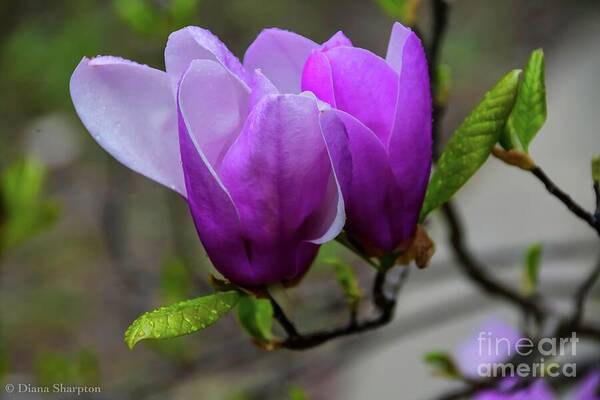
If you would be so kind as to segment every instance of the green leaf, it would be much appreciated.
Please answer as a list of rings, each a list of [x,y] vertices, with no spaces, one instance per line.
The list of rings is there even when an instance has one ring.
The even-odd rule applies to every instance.
[[[457,129],[449,140],[437,163],[437,166],[430,180],[420,217],[422,221],[430,212],[450,199],[486,161],[504,129],[508,117],[514,104],[520,72],[519,70],[513,70],[505,76],[486,94],[484,98]]]
[[[20,243],[27,238],[36,234],[53,224],[58,216],[58,208],[56,204],[43,198],[42,193],[46,178],[46,172],[40,164],[32,161],[21,161],[12,165],[5,170],[0,181],[0,250],[10,248]]]
[[[270,301],[267,299],[256,298],[251,296],[242,296],[238,304],[237,309],[238,320],[244,329],[253,337],[262,342],[270,342],[273,338],[272,332],[273,314],[273,309]]]
[[[520,151],[527,152],[530,144],[537,133],[545,122],[547,117],[546,94],[546,90],[544,80],[544,54],[542,49],[538,49],[532,53],[523,74],[523,79],[519,87],[517,96],[514,107],[509,117],[505,132],[501,139],[501,144],[507,149],[515,149]]]
[[[172,17],[176,22],[181,23],[188,20],[191,20],[194,14],[197,9],[199,4],[199,0],[171,0],[169,9]]]
[[[404,24],[411,25],[414,23],[417,13],[418,8],[422,0],[376,0],[376,1],[386,14],[392,18],[398,20]]]
[[[183,260],[177,257],[169,257],[163,264],[161,268],[160,282],[162,302],[168,304],[177,302],[188,298],[191,292],[192,288],[191,278]]]
[[[114,6],[116,14],[120,18],[132,29],[140,33],[147,34],[151,33],[157,24],[158,20],[157,12],[152,7],[147,0],[114,0]]]
[[[538,284],[539,278],[539,271],[541,263],[542,251],[542,247],[541,243],[534,243],[528,247],[525,253],[525,269],[523,279],[523,289],[526,294],[532,294],[536,289]]]
[[[434,351],[426,354],[424,357],[425,362],[431,365],[435,368],[434,373],[437,375],[453,378],[459,377],[461,375],[459,370],[452,356],[445,352]]]
[[[436,79],[437,84],[435,90],[435,103],[439,105],[443,105],[447,104],[450,95],[451,83],[451,67],[447,64],[441,64],[436,68],[437,81]]]
[[[9,359],[8,350],[6,346],[1,337],[0,338],[0,383],[1,383],[4,377],[8,372],[9,364]]]
[[[362,292],[352,268],[338,258],[328,258],[323,261],[334,268],[335,275],[337,280],[342,289],[348,303],[351,307],[356,307],[362,297]]]
[[[308,400],[308,396],[307,395],[303,389],[297,386],[293,386],[289,388],[288,393],[289,400]]]
[[[176,337],[192,333],[212,325],[236,305],[240,296],[236,290],[226,292],[220,292],[194,299],[188,300],[147,312],[136,319],[126,330],[124,340],[131,350],[139,341],[147,339],[160,339]]]
[[[600,155],[596,155],[598,156],[593,157],[591,165],[592,173],[592,178],[595,183],[600,183]]]

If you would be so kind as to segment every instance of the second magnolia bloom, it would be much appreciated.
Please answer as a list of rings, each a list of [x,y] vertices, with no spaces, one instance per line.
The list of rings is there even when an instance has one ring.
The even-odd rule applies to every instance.
[[[302,89],[315,93],[317,97],[334,107],[336,116],[345,126],[345,137],[340,137],[337,128],[327,132],[327,140],[335,162],[347,209],[346,231],[371,254],[379,255],[396,250],[404,250],[414,236],[430,173],[432,152],[432,105],[426,56],[420,40],[411,30],[396,23],[393,28],[385,60],[367,50],[355,47],[340,33],[331,40],[312,52],[303,69]]]

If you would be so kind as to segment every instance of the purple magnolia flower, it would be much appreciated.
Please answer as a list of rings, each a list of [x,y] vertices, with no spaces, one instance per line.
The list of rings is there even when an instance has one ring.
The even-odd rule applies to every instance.
[[[596,370],[588,374],[580,385],[577,389],[575,394],[573,398],[576,400],[600,400],[600,370]]]
[[[460,370],[464,376],[473,379],[484,378],[488,376],[480,376],[482,365],[484,371],[489,371],[491,365],[506,362],[517,353],[518,344],[522,336],[519,332],[506,322],[498,319],[490,319],[483,323],[474,335],[465,340],[455,353],[455,359]],[[555,396],[544,380],[538,379],[526,388],[510,390],[519,383],[519,379],[515,377],[506,377],[500,383],[498,388],[493,390],[482,390],[474,396],[474,400],[554,400]]]
[[[506,392],[500,391],[487,390],[479,393],[473,398],[476,400],[554,400],[555,396],[554,395],[548,386],[543,380],[539,379],[534,382],[526,388],[521,390],[511,391],[510,388],[518,382],[511,380],[507,380],[502,382],[503,389]]]
[[[414,235],[431,168],[432,144],[432,105],[426,56],[421,42],[414,32],[398,23],[394,23],[385,60],[365,49],[353,47],[351,41],[340,32],[322,46],[313,49],[303,68],[301,84],[302,90],[312,91],[318,98],[332,106],[337,117],[345,127],[345,133],[339,137],[340,129],[327,130],[327,138],[345,199],[347,216],[346,231],[367,250],[376,255],[407,247]]]
[[[209,31],[195,27],[187,27],[170,35],[165,52],[166,72],[115,57],[83,58],[71,78],[71,95],[78,114],[86,127],[101,146],[126,166],[178,192],[187,199],[199,236],[212,262],[221,273],[236,284],[250,287],[295,280],[302,276],[315,257],[319,244],[334,238],[344,226],[344,204],[324,137],[319,106],[314,96],[300,93],[300,76],[304,61],[316,44],[290,32],[271,30],[263,32],[249,48],[243,64]]]

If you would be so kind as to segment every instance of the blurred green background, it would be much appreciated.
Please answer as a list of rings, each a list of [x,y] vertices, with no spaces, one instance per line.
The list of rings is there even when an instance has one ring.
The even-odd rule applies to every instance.
[[[378,336],[366,336],[342,348],[335,344],[305,354],[267,353],[254,348],[230,317],[203,333],[164,342],[149,343],[129,352],[121,340],[125,328],[137,315],[153,307],[207,292],[210,267],[196,235],[184,201],[176,195],[131,172],[107,155],[87,134],[74,112],[68,93],[69,77],[82,56],[116,55],[163,69],[163,48],[169,32],[190,24],[211,29],[240,57],[262,28],[276,26],[294,31],[320,42],[342,29],[357,45],[384,54],[392,21],[403,1],[329,0],[0,0],[0,163],[4,194],[0,228],[4,234],[0,252],[0,381],[45,384],[57,382],[100,386],[103,392],[88,398],[125,399],[163,398],[236,399],[282,399],[300,395],[297,387],[302,387],[312,399],[345,399],[347,381],[336,376],[345,359],[378,341]],[[450,66],[452,86],[449,111],[444,122],[447,131],[456,126],[481,95],[505,71],[523,65],[532,48],[545,47],[547,58],[558,57],[558,43],[587,16],[598,14],[597,0],[454,0],[448,34],[441,60]],[[327,245],[304,282],[286,296],[304,330],[345,320],[345,306],[329,267],[319,260],[333,253],[345,255],[336,245]],[[430,1],[422,0],[414,21],[427,40],[429,32]],[[366,283],[372,273],[357,260],[350,259]]]

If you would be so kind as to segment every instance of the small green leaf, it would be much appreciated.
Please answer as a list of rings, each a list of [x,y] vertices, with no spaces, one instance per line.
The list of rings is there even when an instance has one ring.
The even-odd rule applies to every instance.
[[[158,20],[158,16],[157,13],[147,0],[113,0],[114,8],[117,15],[120,18],[132,29],[143,34],[150,34],[157,24]]]
[[[600,183],[600,155],[596,155],[598,156],[593,157],[591,165],[592,165],[591,170],[592,168],[592,180],[596,183]]]
[[[146,339],[160,339],[176,337],[192,333],[212,325],[236,305],[240,296],[236,290],[226,292],[219,292],[194,299],[188,300],[147,312],[136,319],[126,330],[124,339],[130,350],[140,341]]]
[[[453,134],[440,157],[430,180],[420,217],[422,221],[430,212],[450,199],[486,161],[504,129],[509,114],[514,104],[520,72],[519,70],[513,70],[502,78],[485,96],[481,103],[476,107]]]
[[[301,388],[297,386],[293,386],[289,388],[288,393],[289,400],[308,400],[308,397],[305,391]]]
[[[451,83],[451,70],[449,64],[441,64],[436,68],[437,80],[436,79],[437,84],[435,90],[435,103],[439,105],[443,105],[447,104],[450,95]]]
[[[168,304],[184,300],[189,297],[192,289],[191,278],[183,260],[177,257],[169,257],[163,264],[161,268],[160,282],[162,302]]]
[[[199,5],[199,0],[171,0],[169,8],[171,15],[176,22],[180,23],[191,19]]]
[[[534,243],[528,247],[525,253],[525,269],[523,279],[523,289],[526,294],[532,294],[536,289],[538,284],[539,278],[539,271],[541,263],[542,251],[542,247],[541,243]]]
[[[238,304],[237,309],[238,320],[244,329],[253,337],[262,342],[270,342],[273,338],[272,332],[273,310],[271,303],[268,299],[262,299],[249,296],[242,296]]]
[[[542,49],[538,49],[532,53],[523,74],[523,79],[519,87],[514,107],[509,117],[507,124],[506,129],[501,138],[501,144],[507,149],[515,149],[520,151],[527,152],[529,145],[546,120],[547,116],[546,96],[544,62],[544,54]]]
[[[406,25],[412,25],[416,18],[418,8],[422,0],[376,0],[376,1],[387,15],[394,19],[398,20]]]
[[[6,346],[2,340],[2,338],[0,338],[0,383],[1,383],[4,377],[8,372],[9,364],[9,357],[8,352]]]
[[[451,355],[445,352],[434,351],[426,354],[424,357],[425,362],[431,365],[435,368],[434,374],[443,376],[451,378],[455,378],[461,376],[459,369]]]
[[[363,295],[353,270],[349,265],[337,258],[328,258],[323,261],[333,267],[337,281],[342,289],[347,301],[351,307],[356,307]]]
[[[13,247],[29,237],[38,233],[54,223],[58,215],[58,208],[56,204],[43,198],[42,193],[46,178],[46,173],[43,167],[37,163],[29,160],[15,163],[5,170],[0,181],[0,250]]]

